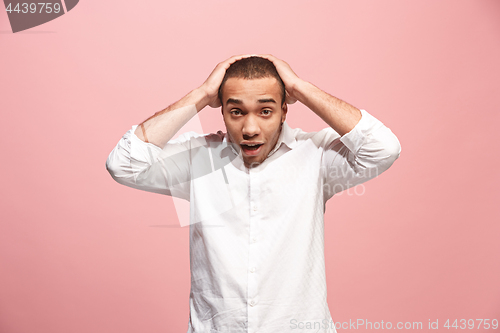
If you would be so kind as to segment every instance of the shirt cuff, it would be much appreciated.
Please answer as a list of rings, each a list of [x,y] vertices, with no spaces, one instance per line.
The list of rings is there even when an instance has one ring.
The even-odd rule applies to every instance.
[[[352,130],[341,137],[340,140],[352,153],[357,153],[361,146],[366,142],[367,136],[369,133],[373,133],[377,129],[384,126],[383,123],[371,115],[366,111],[362,109],[361,112],[362,116],[360,120]]]
[[[150,163],[150,164],[154,162],[155,158],[161,153],[162,149],[154,144],[146,142],[137,137],[135,131],[138,125],[133,125],[131,129],[129,138],[130,142],[130,155],[133,159]]]

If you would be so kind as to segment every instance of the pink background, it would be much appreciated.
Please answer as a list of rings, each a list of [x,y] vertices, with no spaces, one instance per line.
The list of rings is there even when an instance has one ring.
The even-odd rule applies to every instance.
[[[128,188],[114,182],[104,167],[107,156],[127,129],[177,100],[203,82],[217,63],[232,55],[244,53],[270,53],[287,61],[298,75],[334,95],[370,112],[394,131],[403,146],[401,156],[387,173],[365,184],[358,192],[342,193],[329,201],[325,218],[328,300],[334,321],[421,322],[426,332],[429,321],[439,320],[439,331],[447,319],[500,319],[500,218],[499,201],[500,45],[500,0],[486,0],[246,1],[224,0],[152,1],[82,0],[72,11],[55,20],[26,31],[12,34],[5,11],[0,11],[0,107],[2,118],[1,144],[0,259],[0,333],[186,332],[188,319],[189,273],[188,229],[179,227],[171,198]],[[297,104],[290,106],[287,123],[312,132],[326,126],[314,113]],[[207,108],[200,115],[206,133],[225,128],[219,110]]]

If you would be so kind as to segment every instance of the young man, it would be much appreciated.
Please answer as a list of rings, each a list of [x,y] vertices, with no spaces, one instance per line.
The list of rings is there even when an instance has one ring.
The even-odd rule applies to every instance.
[[[390,167],[400,154],[400,143],[391,131],[371,115],[329,95],[296,75],[287,63],[270,55],[254,56],[234,56],[219,64],[204,83],[176,103],[129,130],[108,157],[106,167],[115,180],[127,186],[186,199],[190,201],[190,246],[191,280],[189,333],[200,332],[335,332],[327,303],[325,270],[323,217],[326,203],[334,194],[373,178]],[[190,132],[172,141],[174,134],[193,116],[207,105],[221,108],[227,132],[205,135]],[[286,122],[287,104],[299,100],[330,125],[322,131],[311,133],[289,127]]]

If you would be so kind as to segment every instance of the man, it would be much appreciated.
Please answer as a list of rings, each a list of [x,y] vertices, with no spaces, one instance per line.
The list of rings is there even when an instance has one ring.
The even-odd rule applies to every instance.
[[[190,250],[191,272],[190,315],[188,332],[335,332],[327,303],[325,270],[323,217],[326,201],[336,193],[371,179],[390,167],[400,154],[400,145],[393,133],[373,116],[324,92],[298,77],[287,63],[270,55],[254,56],[245,55],[233,57],[219,64],[204,83],[177,102],[127,132],[109,156],[106,167],[116,181],[131,187],[187,199],[190,203]],[[174,140],[173,136],[188,120],[207,105],[221,108],[227,132],[207,135],[187,133]],[[311,133],[289,127],[286,122],[287,104],[299,100],[330,125],[322,131]]]

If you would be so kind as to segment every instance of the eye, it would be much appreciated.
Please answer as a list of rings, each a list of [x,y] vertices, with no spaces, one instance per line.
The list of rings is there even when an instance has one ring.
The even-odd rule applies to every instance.
[[[263,112],[262,113],[267,116],[268,114],[269,116],[272,112],[272,110],[266,109],[261,111]]]
[[[233,115],[237,116],[241,114],[241,111],[236,109],[237,110],[231,110],[230,114],[231,113]]]

